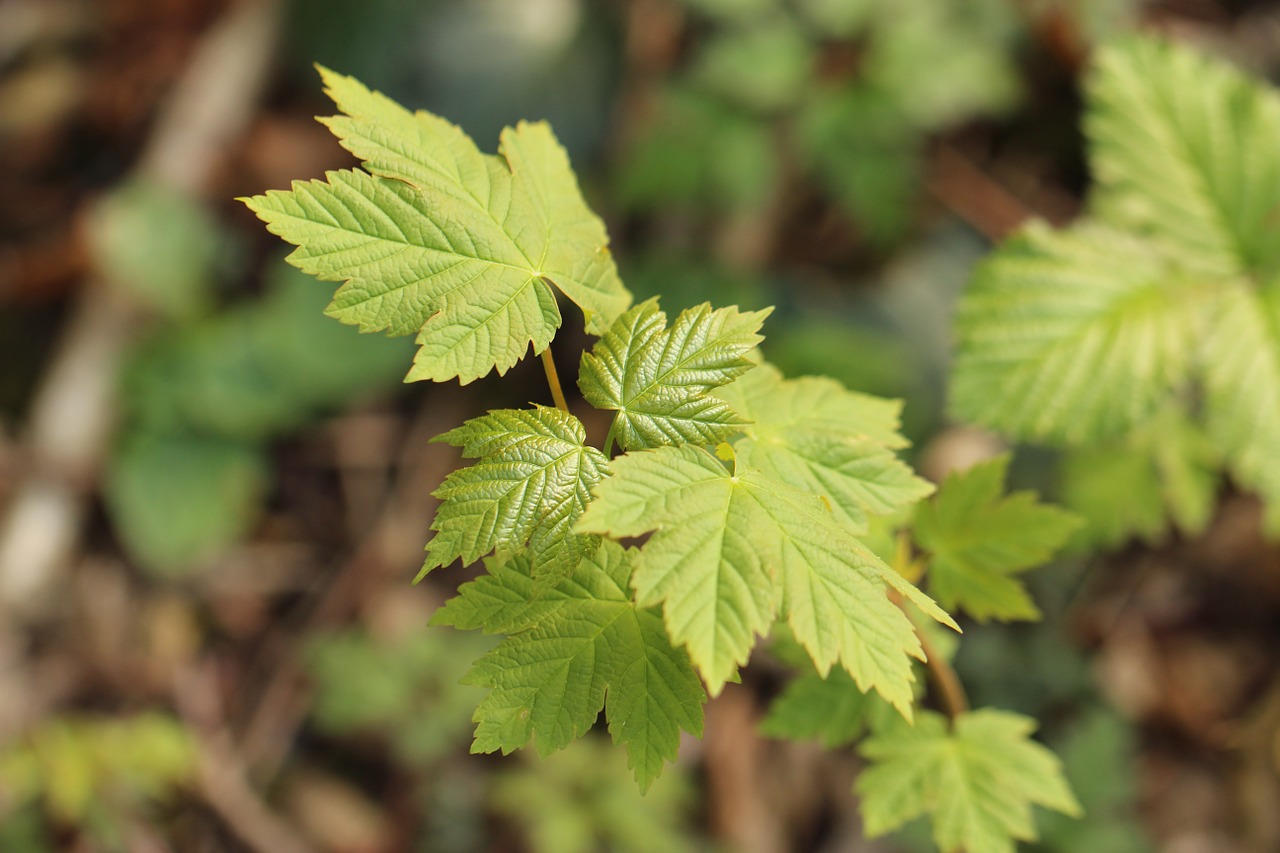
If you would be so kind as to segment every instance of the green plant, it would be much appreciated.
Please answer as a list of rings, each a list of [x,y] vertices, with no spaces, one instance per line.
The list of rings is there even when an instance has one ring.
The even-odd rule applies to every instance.
[[[1035,222],[1001,248],[982,267],[958,309],[959,351],[952,390],[954,412],[1015,437],[1068,447],[1066,495],[1094,523],[1088,530],[1094,541],[1113,545],[1134,534],[1155,540],[1172,523],[1187,534],[1202,531],[1211,517],[1222,472],[1262,497],[1269,530],[1280,528],[1280,354],[1276,322],[1280,294],[1280,96],[1234,68],[1172,43],[1136,38],[1102,50],[1088,79],[1085,123],[1094,180],[1087,217],[1060,231]]]
[[[786,378],[756,353],[767,312],[697,305],[669,320],[656,299],[634,305],[616,273],[603,224],[585,204],[566,156],[545,124],[522,123],[503,132],[498,156],[482,154],[462,131],[435,115],[410,112],[348,77],[321,70],[342,114],[323,120],[364,166],[244,200],[274,233],[297,246],[289,261],[322,280],[343,281],[327,313],[364,330],[416,335],[419,349],[407,378],[466,383],[511,367],[531,349],[541,357],[555,405],[490,411],[439,437],[476,461],[445,478],[422,576],[449,563],[485,561],[486,573],[462,587],[434,621],[506,636],[476,662],[465,680],[490,690],[476,712],[475,752],[508,752],[532,743],[544,755],[565,747],[593,727],[601,710],[643,789],[675,758],[681,732],[701,734],[703,702],[738,678],[760,635],[785,631],[812,674],[881,707],[882,725],[864,747],[877,775],[894,780],[899,798],[867,797],[871,830],[888,831],[918,813],[932,813],[938,844],[979,853],[1010,850],[1014,839],[1035,838],[1032,803],[1074,814],[1078,809],[1053,755],[1030,739],[1031,719],[986,709],[971,712],[935,635],[954,620],[911,582],[926,578],[939,598],[982,618],[1032,618],[1036,612],[1013,575],[1048,557],[1075,525],[1073,519],[1022,494],[1003,497],[1004,459],[955,478],[911,521],[911,509],[934,489],[894,455],[906,444],[899,432],[899,403],[849,391],[830,378]],[[587,442],[587,428],[570,410],[548,347],[562,322],[560,295],[581,309],[585,330],[600,339],[581,357],[578,386],[587,403],[613,415],[599,448]],[[914,659],[928,663],[945,716],[921,709]]]
[[[171,799],[194,778],[196,766],[195,746],[183,725],[167,715],[152,713],[116,718],[63,716],[46,720],[27,733],[25,737],[0,751],[0,811],[8,825],[15,811],[39,802],[51,826],[79,828],[113,852],[128,850],[129,822],[138,815]]]
[[[326,301],[305,275],[282,265],[264,277],[263,296],[214,311],[215,291],[229,259],[238,257],[236,242],[199,203],[175,191],[144,182],[128,182],[93,207],[88,228],[95,264],[152,314],[152,328],[130,355],[122,386],[126,404],[121,430],[106,465],[104,498],[122,542],[138,565],[153,573],[172,576],[192,570],[240,540],[257,519],[268,484],[267,442],[314,420],[321,413],[392,383],[409,350],[398,342],[363,337],[325,320],[320,313]]]
[[[942,4],[921,0],[859,0],[855,2],[756,0],[681,0],[698,23],[699,37],[659,90],[652,116],[640,127],[619,175],[619,194],[625,203],[639,209],[666,208],[742,212],[757,211],[775,201],[785,183],[798,177],[831,200],[857,223],[865,240],[883,247],[899,241],[910,227],[923,185],[923,164],[929,136],[961,122],[1005,112],[1021,98],[1012,54],[1022,26],[1006,4],[984,0],[960,0]]]

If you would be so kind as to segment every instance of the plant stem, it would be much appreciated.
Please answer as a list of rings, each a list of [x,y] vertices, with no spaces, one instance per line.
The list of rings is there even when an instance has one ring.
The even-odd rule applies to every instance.
[[[916,632],[926,659],[926,666],[932,681],[937,689],[942,707],[951,722],[969,710],[969,702],[963,686],[955,670],[931,643],[925,632],[916,627]]]
[[[562,411],[568,413],[569,408],[562,389],[555,364],[549,346],[540,353],[542,362],[556,407]]]
[[[616,438],[616,432],[618,421],[616,415],[611,423],[610,428],[607,434],[603,452],[606,457],[612,458],[613,449]]]

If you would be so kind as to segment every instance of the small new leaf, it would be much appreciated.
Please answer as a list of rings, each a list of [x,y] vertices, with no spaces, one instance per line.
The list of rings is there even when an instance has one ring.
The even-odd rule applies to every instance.
[[[578,384],[585,398],[596,408],[616,411],[613,434],[624,449],[639,449],[682,443],[713,444],[735,432],[744,422],[724,401],[707,393],[751,369],[754,363],[745,356],[763,339],[756,333],[772,309],[756,312],[741,312],[735,307],[713,309],[706,303],[682,312],[670,329],[656,299],[651,299],[625,312],[582,359]]]
[[[538,407],[531,410],[499,410],[475,419],[434,439],[462,448],[465,456],[481,460],[448,476],[434,494],[442,503],[431,526],[436,533],[427,546],[428,556],[419,577],[458,558],[469,564],[495,549],[499,563],[527,551],[536,575],[562,576],[571,573],[580,560],[599,542],[596,537],[573,534],[572,529],[590,498],[590,489],[607,475],[608,461],[596,448],[584,446],[585,430],[576,418],[555,408]]]
[[[510,633],[502,643],[479,660],[463,681],[492,689],[475,713],[476,731],[472,752],[513,751],[534,739],[539,753],[545,756],[586,733],[604,709],[614,741],[625,746],[638,782],[644,790],[676,756],[681,730],[701,736],[705,693],[684,652],[672,647],[658,613],[638,607],[630,597],[631,554],[615,543],[606,541],[557,586],[549,589],[534,579],[527,560],[518,557],[468,585],[432,620],[436,623]],[[493,605],[501,601],[518,605],[514,609]]]
[[[929,589],[947,609],[961,607],[978,620],[1033,620],[1041,615],[1016,575],[1047,561],[1081,523],[1077,517],[1056,507],[1040,504],[1032,492],[1017,492],[1001,498],[1010,457],[1006,454],[947,477],[934,500],[918,509],[913,530],[916,543],[932,555],[928,571]]]
[[[702,448],[682,446],[626,454],[612,462],[613,476],[600,483],[576,530],[622,538],[654,533],[637,553],[632,584],[641,607],[662,604],[667,630],[673,641],[686,646],[714,696],[747,659],[757,634],[766,633],[780,609],[795,635],[823,676],[839,662],[863,690],[875,689],[905,716],[910,716],[913,675],[909,656],[923,657],[919,640],[904,612],[888,599],[888,586],[919,605],[932,618],[954,625],[946,614],[849,534],[815,495],[806,494],[750,468],[740,467],[732,475],[720,460]]]
[[[325,122],[370,171],[346,170],[327,173],[325,181],[294,182],[291,191],[273,191],[244,200],[273,233],[298,247],[287,260],[324,281],[344,281],[327,313],[364,331],[386,330],[397,335],[416,333],[420,349],[407,379],[473,381],[494,369],[503,374],[530,349],[545,350],[562,321],[553,287],[574,301],[585,313],[587,331],[600,334],[631,302],[618,277],[603,224],[585,205],[565,153],[545,123],[521,123],[502,132],[498,156],[482,154],[459,128],[427,112],[412,113],[352,79],[321,69],[329,93],[344,113]]]
[[[872,763],[856,780],[867,836],[881,836],[924,814],[930,817],[935,841],[940,851],[962,850],[966,853],[1015,853],[1016,841],[1035,841],[1037,834],[1031,807],[1036,804],[1075,817],[1083,813],[1062,773],[1061,763],[1051,752],[1031,739],[1035,721],[1012,713],[983,708],[960,716],[949,731],[945,717],[927,710],[918,714],[914,727],[899,723],[865,741],[859,750]]]
[[[743,428],[747,435],[733,446],[740,461],[799,489],[825,496],[836,518],[859,532],[865,529],[867,516],[885,514],[929,496],[934,486],[913,474],[910,468],[896,458],[891,450],[908,444],[898,431],[900,402],[852,392],[833,379],[813,377],[788,380],[772,365],[762,364],[716,393],[751,423]]]

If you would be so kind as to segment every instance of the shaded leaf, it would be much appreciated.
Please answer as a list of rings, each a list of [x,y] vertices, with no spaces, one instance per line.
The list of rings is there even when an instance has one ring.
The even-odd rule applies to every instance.
[[[1073,816],[1081,815],[1080,807],[1063,777],[1061,764],[1050,751],[1030,739],[1035,722],[1014,713],[982,708],[959,716],[950,730],[945,718],[931,711],[920,712],[913,727],[900,723],[866,741],[859,750],[873,764],[860,774],[855,786],[861,798],[865,831],[871,837],[883,835],[922,815],[929,815],[937,848],[945,851],[962,850],[966,853],[1015,853],[1015,841],[1033,841],[1037,836],[1031,806],[1038,805]]]
[[[1010,456],[1003,455],[946,478],[935,500],[918,508],[913,531],[917,544],[932,554],[928,571],[929,589],[946,608],[960,607],[979,620],[1037,619],[1040,614],[1021,582],[1013,576],[1047,561],[1081,523],[1078,518],[1058,508],[1039,503],[1032,492],[1018,492],[1002,497]]]
[[[511,560],[480,580],[463,586],[458,597],[436,616],[435,622],[469,627],[477,621],[509,631],[512,635],[477,662],[464,681],[492,689],[475,713],[477,726],[473,752],[512,751],[535,739],[539,754],[547,755],[586,733],[604,709],[614,741],[627,747],[631,765],[642,788],[646,788],[676,756],[681,729],[700,736],[705,695],[685,653],[672,647],[657,613],[635,605],[630,596],[631,561],[627,551],[607,540],[598,551],[581,562],[572,575],[550,590],[536,582],[526,559]],[[496,622],[497,613],[477,618],[495,594],[542,602],[535,619]]]

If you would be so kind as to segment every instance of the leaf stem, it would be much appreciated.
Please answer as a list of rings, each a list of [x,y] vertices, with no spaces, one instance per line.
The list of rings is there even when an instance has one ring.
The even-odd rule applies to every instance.
[[[611,459],[616,438],[616,433],[618,422],[616,415],[611,423],[609,430],[607,434],[603,451],[604,455]]]
[[[566,413],[570,411],[563,392],[554,361],[549,346],[540,353],[542,362],[556,407]]]
[[[917,626],[915,630],[926,658],[926,667],[933,684],[937,689],[942,708],[951,722],[968,711],[970,706],[965,690],[955,670],[931,642],[924,631]]]

